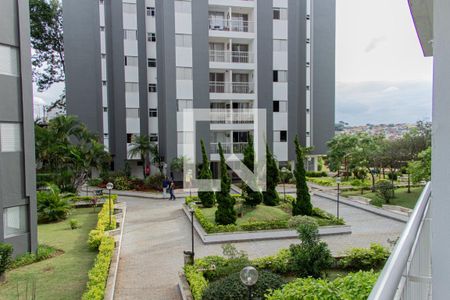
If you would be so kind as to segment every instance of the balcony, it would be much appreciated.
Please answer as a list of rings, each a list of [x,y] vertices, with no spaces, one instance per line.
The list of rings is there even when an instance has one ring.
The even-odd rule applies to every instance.
[[[210,17],[209,22],[209,30],[215,31],[236,32],[254,33],[254,27],[255,29],[254,22],[252,21],[241,20],[231,19],[211,19]]]
[[[253,94],[254,90],[253,83],[249,82],[228,82],[214,81],[210,81],[209,84],[209,92],[212,93],[221,93],[242,94]]]
[[[224,142],[226,143],[221,143],[222,148],[224,152],[224,154],[241,154],[243,153],[246,146],[247,146],[247,142],[240,142],[230,143]],[[218,144],[220,143],[211,143],[210,146],[210,154],[217,154],[219,153],[219,149]]]
[[[246,64],[254,62],[253,58],[253,54],[252,52],[242,51],[233,51],[213,50],[209,50],[209,61],[211,62],[224,63],[242,63]]]
[[[253,124],[254,120],[254,113],[253,109],[211,109],[211,123],[214,124]]]

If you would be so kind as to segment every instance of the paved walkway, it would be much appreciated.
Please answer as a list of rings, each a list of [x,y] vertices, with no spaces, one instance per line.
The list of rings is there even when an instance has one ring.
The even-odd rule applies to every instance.
[[[115,300],[129,299],[176,300],[181,299],[177,285],[177,275],[183,265],[183,250],[190,249],[190,224],[181,209],[182,199],[175,201],[144,199],[133,197],[120,197],[121,201],[127,201],[127,215],[125,223],[123,242],[115,295]],[[353,235],[323,237],[335,254],[339,254],[351,247],[367,247],[372,242],[377,242],[387,245],[387,238],[394,239],[400,234],[405,224],[349,206],[341,205],[340,212],[348,224],[352,225]],[[246,251],[251,258],[269,255],[298,241],[297,239],[244,242],[236,244],[237,248]],[[197,235],[195,239],[197,257],[221,254],[221,246],[216,244],[210,245],[202,245]],[[313,199],[313,204],[332,213],[336,212],[336,203],[316,195]]]

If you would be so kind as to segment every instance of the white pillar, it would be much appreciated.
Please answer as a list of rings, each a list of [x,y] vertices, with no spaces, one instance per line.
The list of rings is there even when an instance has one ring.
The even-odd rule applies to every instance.
[[[434,66],[433,100],[432,119],[433,126],[432,157],[432,237],[432,288],[433,300],[449,299],[450,291],[450,192],[450,120],[449,116],[450,110],[450,8],[450,0],[434,0],[434,39],[433,44]]]

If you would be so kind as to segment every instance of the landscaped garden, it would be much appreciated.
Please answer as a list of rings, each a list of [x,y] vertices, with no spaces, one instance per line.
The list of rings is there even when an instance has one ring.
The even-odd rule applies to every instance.
[[[282,249],[276,255],[250,260],[245,252],[239,251],[233,246],[229,244],[223,246],[223,256],[209,256],[195,260],[194,264],[184,266],[184,273],[194,300],[232,299],[234,300],[247,299],[248,295],[247,287],[242,283],[239,274],[244,267],[251,266],[255,267],[259,273],[258,280],[252,288],[252,296],[256,299],[269,299],[273,300],[290,299],[294,300],[309,299],[341,299],[350,300],[367,298],[377,279],[379,273],[389,255],[389,250],[377,244],[372,244],[370,248],[358,248],[350,249],[343,257],[333,258],[327,244],[319,239],[317,223],[304,221],[297,228],[300,240],[300,244],[293,244],[287,249]]]

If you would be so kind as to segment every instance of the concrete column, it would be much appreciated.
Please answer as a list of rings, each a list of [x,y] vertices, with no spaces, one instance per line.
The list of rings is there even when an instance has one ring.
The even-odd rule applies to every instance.
[[[449,183],[450,173],[450,121],[448,117],[450,110],[450,86],[448,82],[450,77],[450,26],[450,1],[446,0],[434,0],[434,39],[433,43],[434,61],[434,72],[432,120],[433,124],[432,161],[432,200],[431,204],[432,222],[432,279],[433,299],[448,299],[450,292],[449,276],[450,272],[450,260],[448,256],[450,247],[450,228],[449,224],[450,206],[450,187]]]

